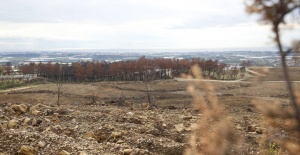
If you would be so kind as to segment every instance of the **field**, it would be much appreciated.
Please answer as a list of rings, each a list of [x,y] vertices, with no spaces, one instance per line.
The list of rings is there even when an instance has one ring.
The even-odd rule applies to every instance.
[[[187,140],[191,133],[191,128],[201,116],[201,111],[193,110],[192,97],[186,88],[191,84],[196,86],[200,84],[189,81],[171,79],[169,80],[160,80],[147,83],[150,90],[151,101],[154,107],[148,107],[148,98],[146,84],[142,82],[105,82],[78,84],[70,83],[62,85],[61,106],[57,106],[57,85],[52,83],[42,84],[24,89],[2,91],[0,95],[0,122],[2,127],[0,131],[0,154],[14,154],[27,149],[35,154],[63,154],[63,150],[72,154],[166,154],[170,155],[181,154],[188,145]],[[235,131],[243,140],[237,150],[232,150],[237,154],[256,154],[258,150],[258,141],[262,133],[249,130],[249,126],[255,126],[266,129],[261,125],[265,123],[260,113],[252,104],[254,100],[262,100],[264,105],[279,102],[289,106],[289,98],[284,84],[276,69],[269,69],[269,75],[263,77],[263,82],[249,79],[245,81],[241,80],[235,81],[211,81],[219,100],[219,104],[227,109],[228,115],[224,116],[229,120]],[[292,78],[298,81],[300,69],[294,69]],[[300,91],[300,82],[295,82],[293,87]],[[206,96],[206,92],[200,89],[198,95]],[[262,74],[259,69],[251,69]]]
[[[266,75],[262,77],[261,76],[261,80],[266,81],[285,81],[284,76],[281,68],[271,68],[255,67],[251,67],[250,70],[255,71],[259,73]],[[299,77],[300,68],[298,67],[289,67],[288,69],[290,77],[291,77],[291,81],[300,81],[300,75]]]

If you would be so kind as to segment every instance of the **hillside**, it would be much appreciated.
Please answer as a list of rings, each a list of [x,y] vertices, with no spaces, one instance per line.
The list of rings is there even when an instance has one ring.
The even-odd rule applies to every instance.
[[[101,82],[77,84],[71,83],[62,85],[61,107],[56,105],[56,85],[49,83],[23,89],[0,92],[0,120],[1,124],[0,135],[0,154],[14,154],[25,150],[41,154],[63,154],[63,150],[71,154],[166,154],[170,155],[181,154],[188,145],[187,141],[191,132],[191,128],[202,116],[201,111],[195,111],[192,107],[192,96],[188,93],[186,88],[192,82],[186,81],[177,81],[172,80],[159,80],[149,83],[151,99],[155,107],[147,106],[147,90],[144,82]],[[259,113],[252,104],[254,99],[258,99],[266,103],[272,103],[276,101],[288,105],[289,99],[283,82],[242,81],[226,82],[212,82],[218,97],[220,106],[224,106],[228,113],[226,117],[234,128],[235,132],[244,138],[237,150],[231,150],[238,154],[249,154],[258,150],[258,145],[257,141],[267,129],[259,124],[264,123]],[[300,91],[300,83],[294,83],[296,88]],[[260,131],[252,130],[250,126],[255,126]],[[205,96],[205,92],[200,90],[199,95]]]

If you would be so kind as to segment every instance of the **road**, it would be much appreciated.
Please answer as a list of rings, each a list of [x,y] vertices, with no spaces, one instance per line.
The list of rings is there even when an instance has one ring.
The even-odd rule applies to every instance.
[[[229,83],[235,83],[239,82],[250,83],[249,81],[242,81],[242,79],[236,80],[212,80],[202,79],[204,80],[198,79],[194,79],[178,78],[174,78],[174,80],[181,82],[190,82],[188,81],[195,82],[201,82],[199,81],[208,82],[214,82]]]
[[[254,81],[243,81],[243,79],[233,80],[208,80],[206,79],[202,80],[198,79],[194,79],[178,78],[173,78],[177,81],[182,82],[190,82],[188,81],[193,82],[191,81],[196,82],[202,81],[207,82],[213,82],[228,83],[250,83]],[[246,71],[256,75],[259,76],[267,76],[264,74],[262,74],[252,70],[247,69]],[[284,83],[287,81],[263,81],[261,82],[272,83]],[[292,83],[300,83],[300,81],[292,81]]]
[[[258,76],[267,76],[264,74],[262,74],[252,70],[246,69],[246,71],[254,74]]]
[[[40,86],[38,85],[34,86],[28,86],[22,87],[12,88],[4,90],[0,90],[0,93],[7,92],[15,91],[27,89],[32,88]]]
[[[208,82],[213,82],[228,83],[251,83],[254,81],[243,81],[242,79],[236,80],[208,80],[192,79],[178,78],[174,78],[174,80],[181,82],[201,82],[199,81]],[[273,83],[284,83],[287,81],[262,81],[260,82]],[[292,83],[300,83],[300,81],[292,81]]]

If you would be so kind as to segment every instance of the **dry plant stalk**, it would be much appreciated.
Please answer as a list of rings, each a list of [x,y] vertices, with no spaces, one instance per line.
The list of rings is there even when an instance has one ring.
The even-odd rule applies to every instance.
[[[201,81],[202,79],[201,69],[197,66],[193,66],[189,75],[182,75],[189,79],[194,79],[195,82],[194,84],[189,84],[188,91],[193,95],[193,104],[195,109],[201,111],[201,117],[198,121],[196,126],[192,127],[192,134],[189,141],[189,147],[185,151],[184,155],[223,155],[238,154],[235,152],[239,138],[235,133],[229,122],[226,118],[226,112],[224,108],[218,103],[218,99],[213,86],[209,82],[205,81]],[[195,87],[195,83],[199,85],[201,90],[205,93],[205,97],[199,94],[200,91]]]
[[[300,153],[300,108],[299,93],[295,92],[288,70],[288,66],[286,61],[286,57],[293,52],[298,52],[297,40],[295,43],[294,48],[290,48],[286,49],[282,42],[281,30],[281,26],[286,24],[287,15],[288,16],[300,10],[300,0],[250,0],[251,4],[246,7],[246,11],[251,14],[256,14],[260,15],[262,21],[272,26],[272,30],[274,34],[274,41],[277,46],[281,60],[282,69],[286,83],[287,89],[291,103],[291,105],[285,109],[284,109],[278,105],[270,105],[262,102],[256,101],[256,105],[261,111],[267,121],[276,132],[269,132],[266,136],[272,136],[272,134],[278,134],[278,131],[285,131],[289,134],[281,138],[275,138],[273,141],[283,149],[283,152],[287,151],[288,154],[295,155]],[[263,140],[262,145],[267,141]]]
[[[263,135],[260,141],[260,154],[266,154],[266,150],[268,150],[269,144],[275,144],[277,148],[277,153],[282,154],[298,155],[300,151],[300,139],[298,139],[300,133],[298,131],[298,123],[296,115],[295,117],[294,107],[290,105],[287,106],[278,102],[268,103],[262,100],[253,100],[253,104],[262,112],[263,118],[262,120],[267,123],[266,126],[269,129]],[[297,93],[296,97],[298,106],[300,106],[300,93]]]

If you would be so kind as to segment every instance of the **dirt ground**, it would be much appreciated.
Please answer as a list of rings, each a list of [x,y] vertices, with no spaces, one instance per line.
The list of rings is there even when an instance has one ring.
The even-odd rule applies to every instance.
[[[102,82],[83,84],[63,84],[60,106],[57,106],[57,88],[55,84],[43,84],[30,88],[0,92],[0,154],[25,154],[29,152],[33,154],[95,154],[162,154],[173,155],[182,154],[187,145],[187,140],[191,132],[191,125],[197,122],[197,118],[201,118],[201,113],[192,109],[192,97],[187,91],[187,85],[198,85],[188,81],[179,81],[172,79],[151,82],[146,84],[150,87],[151,100],[154,107],[148,107],[147,89],[144,82]],[[255,108],[252,103],[258,99],[268,104],[279,102],[289,106],[289,101],[284,82],[268,81],[240,81],[231,82],[212,82],[219,100],[220,106],[224,106],[228,113],[227,117],[235,128],[236,132],[244,138],[237,154],[256,154],[258,147],[257,141],[261,136],[261,132],[249,131],[249,126],[254,125],[259,126],[264,123],[259,112]],[[300,83],[295,82],[294,87],[300,91]],[[198,95],[205,95],[205,92],[200,90]]]
[[[262,67],[251,67],[250,70],[255,71],[257,72],[265,75],[263,78],[262,76],[260,80],[265,81],[285,81],[284,76],[281,68],[275,68],[271,67],[266,68]],[[299,77],[300,67],[289,67],[288,69],[291,80],[292,81],[300,81],[300,75]]]

